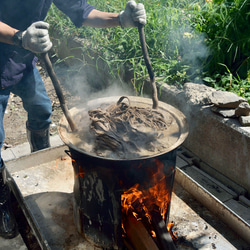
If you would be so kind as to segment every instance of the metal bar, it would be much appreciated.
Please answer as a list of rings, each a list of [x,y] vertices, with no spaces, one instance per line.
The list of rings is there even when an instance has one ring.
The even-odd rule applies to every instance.
[[[49,246],[47,241],[43,235],[42,232],[39,231],[39,227],[38,225],[31,215],[30,209],[27,207],[24,201],[24,199],[20,191],[15,182],[11,176],[8,170],[6,168],[8,184],[24,215],[30,227],[30,228],[34,234],[35,238],[40,246],[42,250],[51,250],[51,248]],[[27,246],[28,248],[29,250],[29,246]]]

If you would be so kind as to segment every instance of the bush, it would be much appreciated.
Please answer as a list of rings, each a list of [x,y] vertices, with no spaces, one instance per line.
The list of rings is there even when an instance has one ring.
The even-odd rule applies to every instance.
[[[224,65],[226,65],[230,72],[235,76],[239,76],[245,79],[248,71],[247,64],[250,54],[250,2],[246,0],[226,1],[221,0],[209,5],[205,5],[201,12],[205,20],[202,26],[202,32],[206,33],[209,47],[211,51],[211,56],[208,61],[207,68],[210,75],[221,73],[220,74],[226,73]]]

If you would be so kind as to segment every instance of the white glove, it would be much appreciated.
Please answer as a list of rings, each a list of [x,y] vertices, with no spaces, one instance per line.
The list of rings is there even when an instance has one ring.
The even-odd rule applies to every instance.
[[[23,32],[22,37],[22,44],[23,48],[24,48],[31,51],[35,53],[44,53],[48,52],[51,48],[52,47],[52,43],[50,40],[48,31],[49,25],[48,23],[42,21],[38,21],[38,22],[33,23],[28,29]]]
[[[136,4],[136,2],[132,0],[130,1],[128,1],[126,5],[125,10],[120,12],[119,17],[120,26],[123,28],[126,27],[137,27],[139,23],[143,25],[147,24],[146,23],[146,14],[145,9],[143,4],[141,3]]]

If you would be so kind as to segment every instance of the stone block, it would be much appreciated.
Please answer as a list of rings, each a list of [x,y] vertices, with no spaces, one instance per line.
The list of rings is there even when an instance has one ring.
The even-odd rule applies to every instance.
[[[206,105],[197,103],[193,104],[188,100],[189,96],[185,94],[185,92],[174,88],[174,86],[167,86],[163,85],[161,88],[161,92],[160,99],[182,111],[186,117],[189,125],[189,134],[186,140],[184,141],[183,146],[189,150],[204,162],[211,166],[223,175],[244,188],[250,193],[250,170],[249,166],[250,158],[250,130],[247,130],[248,127],[243,127],[237,119],[225,118],[211,111],[211,105]],[[197,83],[197,88],[200,86]],[[238,103],[236,107],[240,104]]]
[[[235,114],[237,117],[242,116],[249,116],[250,112],[250,106],[248,102],[242,102],[242,104],[241,102],[237,108],[236,107]]]
[[[240,97],[234,93],[223,91],[218,90],[213,92],[211,97],[212,101],[212,103],[216,105],[217,107],[235,109],[233,108],[237,108],[241,102],[246,102],[246,100],[247,99]]]
[[[250,116],[241,116],[239,119],[241,125],[244,126],[250,126]]]

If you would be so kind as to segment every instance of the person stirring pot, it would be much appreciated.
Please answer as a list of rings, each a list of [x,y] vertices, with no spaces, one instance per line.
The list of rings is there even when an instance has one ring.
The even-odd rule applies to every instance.
[[[27,136],[32,152],[50,147],[49,135],[50,119],[52,112],[51,102],[48,96],[40,75],[36,67],[37,58],[34,54],[48,52],[52,46],[48,32],[49,24],[44,21],[52,2],[64,13],[69,17],[76,27],[87,26],[98,28],[107,28],[119,26],[123,28],[130,27],[137,27],[139,23],[145,26],[146,22],[146,12],[143,4],[132,1],[128,1],[124,10],[119,13],[104,12],[96,9],[85,0],[25,0],[21,2],[17,0],[1,0],[0,3],[0,149],[2,146],[5,138],[3,123],[3,119],[9,96],[11,92],[19,96],[22,100],[24,109],[27,111],[27,119],[26,126]],[[10,190],[6,181],[6,168],[0,152],[0,236],[4,238],[14,238],[18,233],[16,222],[11,206],[10,197]]]

